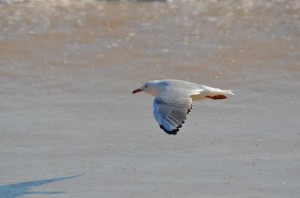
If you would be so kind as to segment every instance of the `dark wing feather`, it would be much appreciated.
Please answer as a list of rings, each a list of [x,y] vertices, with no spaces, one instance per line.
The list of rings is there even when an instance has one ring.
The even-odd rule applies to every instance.
[[[159,124],[161,129],[163,129],[166,133],[176,135],[177,133],[184,123],[188,114],[189,114],[192,108],[192,100],[190,96],[185,90],[179,89],[172,89],[164,92],[159,96],[154,99],[153,104],[153,113],[156,120]]]

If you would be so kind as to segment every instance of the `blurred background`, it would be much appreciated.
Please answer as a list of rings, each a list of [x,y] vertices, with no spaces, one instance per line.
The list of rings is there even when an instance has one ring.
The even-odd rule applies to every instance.
[[[295,0],[253,1],[244,0],[155,1],[79,1],[73,0],[33,1],[1,0],[0,5],[0,182],[0,197],[114,197],[298,197],[300,192],[300,131],[300,104],[299,100],[300,74],[300,2]],[[168,136],[159,128],[152,115],[152,98],[146,94],[131,95],[132,90],[138,88],[146,80],[174,78],[225,89],[233,89],[236,95],[227,100],[215,101],[211,100],[196,104],[186,123],[177,136]],[[24,191],[18,191],[26,182],[47,179],[56,178],[61,181],[38,186],[34,183]],[[22,183],[9,192],[7,184]],[[27,193],[32,186],[37,193]],[[70,179],[62,181],[65,177]]]

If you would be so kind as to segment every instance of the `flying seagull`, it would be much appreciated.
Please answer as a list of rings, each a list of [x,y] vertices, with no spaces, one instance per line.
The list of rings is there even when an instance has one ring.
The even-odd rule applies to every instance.
[[[164,80],[155,80],[146,82],[139,88],[133,91],[132,93],[145,92],[155,97],[153,103],[153,112],[154,116],[160,127],[162,129],[168,134],[175,136],[184,123],[188,114],[192,111],[192,101],[202,100],[207,98],[216,100],[221,99],[226,99],[230,95],[235,95],[231,90],[222,90],[218,88],[214,88],[189,82],[179,80],[169,79]]]

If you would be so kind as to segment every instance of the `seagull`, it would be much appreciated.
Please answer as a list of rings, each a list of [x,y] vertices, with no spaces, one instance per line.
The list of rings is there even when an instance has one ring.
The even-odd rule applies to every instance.
[[[180,80],[167,79],[165,80],[155,80],[146,82],[139,88],[134,90],[132,93],[133,94],[140,92],[145,92],[155,97],[153,103],[153,114],[161,129],[165,131],[168,135],[176,135],[177,133],[184,123],[188,114],[192,111],[192,101],[207,99],[219,100],[220,99],[226,99],[230,95],[235,95],[231,90],[223,90],[218,88],[214,88],[207,86],[197,84]]]

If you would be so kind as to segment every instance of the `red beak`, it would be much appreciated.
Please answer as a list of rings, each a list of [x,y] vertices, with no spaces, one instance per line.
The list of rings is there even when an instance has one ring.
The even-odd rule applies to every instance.
[[[133,94],[143,91],[142,89],[137,89],[133,91],[132,94]]]

